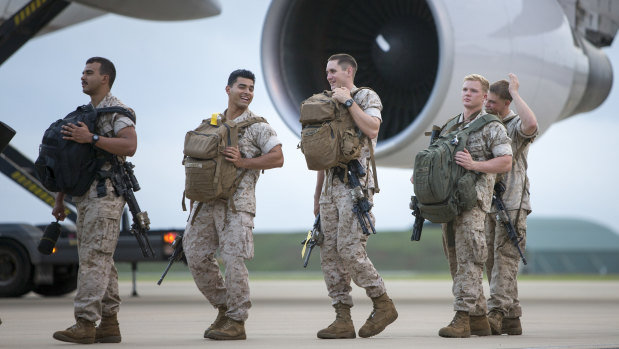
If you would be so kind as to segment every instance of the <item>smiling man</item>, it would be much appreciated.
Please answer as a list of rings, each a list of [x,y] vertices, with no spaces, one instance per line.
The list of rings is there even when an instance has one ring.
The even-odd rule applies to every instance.
[[[205,338],[221,340],[239,340],[246,339],[244,323],[248,316],[248,311],[251,306],[248,279],[248,272],[244,260],[253,258],[253,221],[256,210],[255,187],[261,171],[283,166],[283,155],[280,142],[273,128],[261,118],[239,130],[238,147],[226,147],[222,152],[226,160],[236,167],[236,178],[241,178],[230,200],[213,200],[206,202],[192,202],[192,208],[183,239],[183,249],[196,284],[211,304],[218,309],[218,315],[215,321],[204,333]],[[231,73],[225,90],[228,96],[228,108],[217,116],[222,122],[233,121],[237,124],[249,122],[253,118],[260,118],[248,109],[254,95],[255,75],[247,70],[236,70]],[[215,255],[218,250],[225,267],[225,281],[220,272],[220,268]]]

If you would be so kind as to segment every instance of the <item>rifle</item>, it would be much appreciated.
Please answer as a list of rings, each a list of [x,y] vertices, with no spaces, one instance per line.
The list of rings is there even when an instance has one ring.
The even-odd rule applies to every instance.
[[[419,202],[415,196],[411,196],[411,201],[408,207],[412,210],[411,215],[415,216],[415,220],[411,237],[411,241],[419,241],[420,239],[425,219],[422,215],[420,210],[418,206]],[[441,131],[441,127],[434,125],[432,129],[431,133],[426,132],[425,135],[430,137],[430,144],[431,146],[439,136]]]
[[[522,260],[524,265],[527,265],[527,262],[518,244],[522,241],[522,238],[518,238],[516,231],[508,216],[506,208],[502,199],[502,196],[505,190],[505,185],[501,182],[497,182],[494,187],[493,199],[492,200],[496,206],[498,210],[497,216],[497,220],[500,220],[504,225],[507,231],[508,236],[517,249],[520,256]]]
[[[306,268],[308,264],[311,253],[313,249],[316,245],[321,245],[322,243],[321,233],[320,214],[318,214],[315,219],[312,230],[308,232],[307,237],[301,243],[303,247],[301,255],[303,259],[304,256],[304,263],[303,267]],[[307,249],[307,255],[305,253]]]
[[[337,172],[338,176],[343,183],[344,181],[344,175],[348,175],[348,182],[350,186],[353,205],[353,210],[362,228],[363,234],[370,235],[367,225],[371,228],[373,234],[377,234],[370,218],[369,213],[373,205],[367,199],[364,194],[360,183],[359,178],[366,175],[365,169],[356,158],[348,163],[346,172],[342,171]]]
[[[422,215],[418,206],[418,201],[416,196],[411,196],[411,201],[409,207],[412,211],[411,215],[415,216],[415,221],[413,227],[411,238],[411,241],[419,241],[420,239],[425,219]]]
[[[141,212],[140,208],[134,195],[134,191],[139,191],[140,187],[133,171],[134,165],[129,162],[120,163],[114,154],[110,157],[113,168],[111,178],[114,188],[119,196],[123,196],[127,204],[132,215],[132,219],[131,234],[135,236],[144,257],[154,257],[154,252],[150,244],[147,233],[150,228],[150,221],[147,212]]]
[[[157,284],[160,285],[174,262],[179,261],[183,258],[184,253],[182,244],[183,234],[178,234],[171,246],[174,248],[173,254],[168,258],[169,262]]]

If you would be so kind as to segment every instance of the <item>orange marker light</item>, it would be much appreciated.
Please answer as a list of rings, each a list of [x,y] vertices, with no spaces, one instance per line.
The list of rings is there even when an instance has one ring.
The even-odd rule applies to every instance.
[[[172,244],[174,241],[177,235],[177,233],[175,232],[169,232],[163,235],[163,241],[169,244]]]

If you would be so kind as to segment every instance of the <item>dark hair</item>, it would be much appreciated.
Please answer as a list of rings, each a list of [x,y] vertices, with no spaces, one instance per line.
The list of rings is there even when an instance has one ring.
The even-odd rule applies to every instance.
[[[510,102],[512,101],[512,97],[510,93],[509,92],[509,82],[505,80],[500,80],[496,82],[495,82],[490,86],[489,91],[495,94],[500,98],[504,100],[509,100]]]
[[[337,61],[338,65],[342,66],[345,68],[349,67],[347,66],[352,66],[353,70],[353,76],[355,75],[358,67],[356,60],[351,55],[344,53],[338,53],[340,54],[335,54],[329,57],[327,61]]]
[[[100,63],[100,67],[99,72],[102,75],[109,75],[109,87],[111,88],[114,82],[116,74],[116,70],[114,64],[109,60],[105,58],[101,57],[90,57],[86,62],[86,64],[95,63]]]
[[[244,78],[246,78],[252,80],[255,84],[255,76],[251,71],[243,69],[237,69],[230,74],[227,85],[231,87],[232,87],[239,77]]]

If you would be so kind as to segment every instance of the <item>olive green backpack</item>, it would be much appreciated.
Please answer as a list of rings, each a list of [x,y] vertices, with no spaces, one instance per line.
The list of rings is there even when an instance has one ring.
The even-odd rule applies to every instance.
[[[475,186],[478,176],[475,172],[467,170],[461,166],[456,164],[454,158],[455,153],[464,149],[470,133],[478,131],[490,122],[501,122],[499,118],[491,114],[485,114],[461,130],[451,130],[457,127],[457,117],[449,121],[441,130],[447,130],[426,149],[419,152],[415,157],[414,170],[414,190],[422,216],[434,223],[448,223],[463,212],[474,207],[477,202],[477,192]]]

